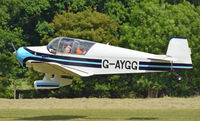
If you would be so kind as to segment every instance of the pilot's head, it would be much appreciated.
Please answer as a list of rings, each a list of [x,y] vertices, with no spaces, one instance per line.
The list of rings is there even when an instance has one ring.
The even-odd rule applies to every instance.
[[[71,46],[69,45],[67,45],[64,50],[64,53],[70,53],[71,51]]]

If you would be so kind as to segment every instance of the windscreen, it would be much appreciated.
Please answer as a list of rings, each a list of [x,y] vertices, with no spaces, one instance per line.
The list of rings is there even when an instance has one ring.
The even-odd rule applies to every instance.
[[[85,40],[80,39],[68,38],[58,37],[54,39],[48,44],[47,48],[49,51],[50,52],[54,54],[58,53],[59,54],[76,54],[85,55],[89,50],[95,43],[96,42],[93,42]]]
[[[54,54],[56,54],[58,45],[59,44],[59,40],[62,38],[58,37],[54,39],[48,44],[48,45],[47,47],[48,51]]]
[[[67,38],[62,38],[60,41],[58,49],[58,52],[64,54],[76,54],[85,55],[88,51],[95,43],[95,42],[88,41],[79,39]]]

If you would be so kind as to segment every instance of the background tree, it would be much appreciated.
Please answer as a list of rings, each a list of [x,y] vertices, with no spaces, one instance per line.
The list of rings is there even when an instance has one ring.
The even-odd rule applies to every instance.
[[[109,16],[106,15],[95,11],[86,10],[82,12],[79,12],[75,14],[71,12],[63,12],[62,14],[58,14],[54,17],[53,21],[49,24],[50,29],[54,32],[52,36],[48,36],[48,35],[43,38],[41,42],[46,44],[47,43],[53,38],[58,36],[62,36],[78,38],[104,43],[108,43],[108,42],[114,45],[117,45],[118,43],[117,34],[117,30],[119,25],[115,21],[111,20]]]
[[[198,0],[164,0],[164,1],[169,3],[172,4],[176,4],[181,3],[185,1],[191,2],[189,3],[196,5],[194,6],[199,6],[200,5],[200,1]]]
[[[19,63],[18,63],[15,55],[13,54],[14,50],[12,47],[11,43],[14,43],[15,46],[18,47],[25,43],[21,40],[21,33],[22,31],[18,29],[13,30],[15,31],[6,30],[2,30],[0,27],[0,39],[1,37],[0,44],[0,91],[0,96],[3,97],[12,97],[13,95],[12,90],[11,92],[9,88],[13,83],[14,85],[13,80],[17,81],[17,79],[23,78],[24,71],[21,69]]]

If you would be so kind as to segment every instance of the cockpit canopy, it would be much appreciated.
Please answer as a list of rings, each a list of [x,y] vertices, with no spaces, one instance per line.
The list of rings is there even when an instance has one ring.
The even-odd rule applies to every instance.
[[[58,37],[54,39],[48,44],[47,48],[48,50],[48,51],[54,54],[78,54],[85,55],[88,51],[95,43],[96,42],[93,42],[85,40],[70,38]]]

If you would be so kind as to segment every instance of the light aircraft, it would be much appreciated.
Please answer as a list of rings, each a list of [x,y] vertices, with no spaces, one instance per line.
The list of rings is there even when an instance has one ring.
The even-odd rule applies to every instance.
[[[186,38],[178,37],[171,38],[167,50],[166,55],[159,55],[127,49],[119,47],[112,46],[108,44],[103,44],[99,43],[75,38],[57,37],[50,42],[47,46],[21,47],[17,50],[17,57],[21,65],[28,67],[33,67],[33,69],[39,72],[45,73],[43,80],[36,80],[34,83],[34,87],[37,89],[54,89],[68,85],[72,84],[72,79],[69,78],[69,76],[77,76],[87,77],[95,75],[112,74],[138,73],[155,72],[173,72],[176,76],[175,70],[182,69],[191,69],[192,67],[191,52]]]

